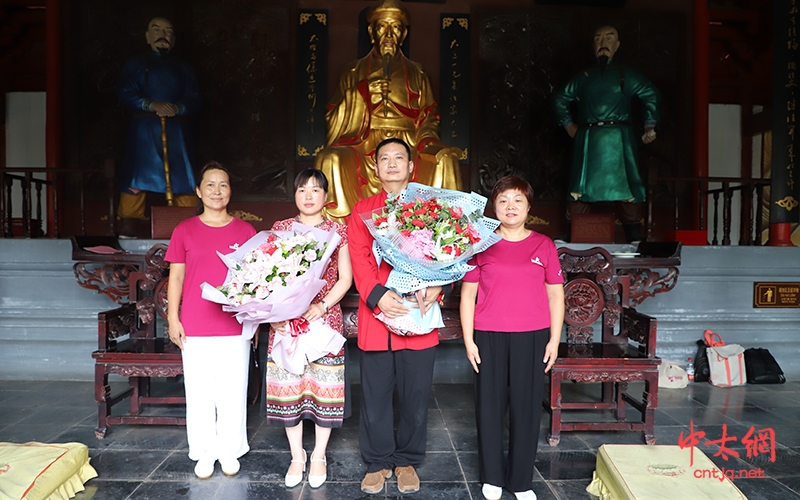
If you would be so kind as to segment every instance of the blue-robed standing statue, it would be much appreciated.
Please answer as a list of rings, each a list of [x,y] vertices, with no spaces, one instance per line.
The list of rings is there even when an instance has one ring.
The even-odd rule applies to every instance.
[[[132,235],[135,220],[145,218],[145,191],[168,193],[164,159],[163,128],[166,132],[169,181],[175,204],[179,206],[195,206],[197,202],[193,169],[193,137],[186,117],[197,112],[202,105],[195,73],[188,64],[169,54],[175,43],[174,27],[169,20],[158,17],[150,20],[145,36],[150,50],[145,54],[129,59],[122,70],[117,90],[117,98],[133,111],[129,126],[122,166],[118,176],[118,186],[121,192],[117,215],[121,220],[121,235]]]

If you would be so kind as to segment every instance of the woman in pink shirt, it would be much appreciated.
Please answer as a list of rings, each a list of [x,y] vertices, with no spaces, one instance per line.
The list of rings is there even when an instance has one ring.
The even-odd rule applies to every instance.
[[[555,245],[550,238],[527,229],[525,225],[533,198],[533,190],[528,182],[516,176],[508,176],[499,180],[493,188],[490,201],[501,224],[496,233],[503,239],[471,259],[470,264],[477,266],[466,274],[462,282],[460,312],[466,354],[475,372],[475,405],[478,434],[480,475],[484,498],[491,500],[501,499],[503,488],[513,492],[519,500],[535,500],[536,496],[531,488],[537,447],[543,396],[544,375],[555,363],[562,330],[565,306],[564,302],[563,279]],[[504,415],[510,411],[509,446],[507,461],[503,449]]]
[[[169,339],[182,350],[189,458],[197,462],[194,471],[199,478],[210,478],[218,459],[224,474],[231,475],[238,473],[240,466],[238,458],[249,451],[246,430],[246,398],[250,348],[248,339],[242,336],[242,327],[231,313],[223,312],[221,305],[202,299],[200,285],[204,282],[221,286],[227,275],[227,267],[216,253],[228,254],[256,234],[253,226],[230,215],[226,209],[231,196],[229,173],[218,162],[209,162],[202,170],[196,192],[203,205],[202,213],[179,224],[174,230],[165,259],[170,265],[168,288]]]

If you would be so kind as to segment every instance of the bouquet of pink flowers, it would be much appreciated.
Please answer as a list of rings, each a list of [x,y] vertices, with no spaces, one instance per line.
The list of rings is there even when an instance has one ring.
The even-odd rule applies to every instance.
[[[240,306],[254,300],[263,300],[280,288],[286,287],[290,282],[306,273],[314,263],[319,262],[325,253],[327,242],[320,244],[311,233],[301,234],[295,233],[288,237],[281,238],[273,231],[257,246],[251,248],[242,256],[241,261],[234,261],[234,267],[230,269],[224,283],[216,288],[226,296],[230,304]]]
[[[473,255],[484,250],[500,239],[494,232],[500,222],[482,216],[487,199],[477,194],[430,187],[411,182],[407,188],[396,197],[388,197],[384,207],[360,216],[375,239],[373,249],[377,262],[385,259],[394,267],[385,286],[403,295],[431,286],[450,284],[461,279],[472,268],[466,261]],[[423,315],[415,307],[408,315],[394,319],[388,319],[381,313],[376,316],[392,331],[400,335],[425,334],[442,325],[440,306],[435,304],[430,315]]]
[[[325,284],[322,275],[341,238],[335,231],[330,232],[295,223],[293,231],[262,231],[228,255],[218,254],[229,270],[223,285],[216,286],[206,283],[201,284],[203,298],[221,304],[224,311],[233,312],[243,327],[242,334],[251,339],[260,324],[293,320],[302,315]],[[301,371],[307,361],[313,361],[330,352],[338,352],[345,341],[344,337],[319,319],[308,326],[281,359],[285,359],[286,368]]]

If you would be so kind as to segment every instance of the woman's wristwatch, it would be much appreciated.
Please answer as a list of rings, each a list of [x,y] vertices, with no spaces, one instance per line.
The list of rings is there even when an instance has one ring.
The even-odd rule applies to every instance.
[[[327,303],[323,300],[320,301],[326,313],[328,312],[329,307]]]

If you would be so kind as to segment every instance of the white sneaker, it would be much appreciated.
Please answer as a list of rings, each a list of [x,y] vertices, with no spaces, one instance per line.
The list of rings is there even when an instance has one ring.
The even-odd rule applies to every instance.
[[[502,496],[502,488],[500,487],[485,483],[482,488],[482,494],[486,500],[500,500]]]
[[[529,490],[521,492],[516,492],[514,493],[517,500],[537,500],[537,497],[533,490]]]
[[[222,471],[225,475],[230,476],[236,475],[240,469],[240,464],[238,459],[219,459]]]
[[[194,471],[197,477],[201,479],[205,479],[209,478],[213,475],[214,471],[214,465],[215,461],[208,459],[202,459],[197,461]]]

